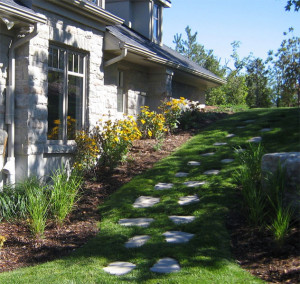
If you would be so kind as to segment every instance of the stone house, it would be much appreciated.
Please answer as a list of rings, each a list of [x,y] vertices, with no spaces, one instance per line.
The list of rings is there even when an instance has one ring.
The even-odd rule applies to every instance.
[[[65,162],[70,159],[75,147],[74,136],[75,130],[93,126],[103,113],[118,118],[124,114],[137,115],[141,106],[145,104],[153,108],[163,99],[182,96],[205,103],[204,91],[209,88],[221,85],[224,81],[209,71],[195,64],[163,44],[162,27],[163,9],[171,7],[171,0],[10,0],[0,0],[0,172],[0,184],[5,180],[12,183],[30,175],[45,176]]]

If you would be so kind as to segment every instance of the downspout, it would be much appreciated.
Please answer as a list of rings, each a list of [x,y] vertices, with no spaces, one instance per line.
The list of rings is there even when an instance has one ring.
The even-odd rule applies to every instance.
[[[106,67],[122,60],[126,57],[128,53],[128,49],[123,46],[125,45],[120,45],[121,51],[121,55],[118,56],[109,60],[104,63],[104,67]]]
[[[15,114],[15,87],[16,83],[15,74],[15,49],[28,42],[37,35],[37,22],[34,25],[34,30],[29,34],[24,37],[13,42],[9,50],[9,85],[7,86],[6,105],[5,123],[8,125],[8,148],[7,161],[2,171],[8,176],[8,180],[11,185],[15,185],[15,155],[14,151],[15,141],[15,122],[14,118]]]

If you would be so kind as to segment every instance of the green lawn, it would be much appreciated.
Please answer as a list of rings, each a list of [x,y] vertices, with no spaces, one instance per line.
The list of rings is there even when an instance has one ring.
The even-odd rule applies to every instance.
[[[172,155],[157,163],[154,168],[135,178],[112,195],[100,208],[101,219],[99,235],[84,246],[65,258],[33,267],[23,268],[15,271],[0,274],[0,283],[140,283],[264,283],[239,267],[231,255],[229,234],[225,226],[226,216],[232,206],[238,206],[240,202],[235,193],[233,174],[238,165],[236,161],[229,164],[221,164],[222,159],[235,157],[234,148],[241,146],[243,148],[247,147],[247,140],[254,136],[263,136],[262,143],[267,152],[300,151],[300,125],[299,121],[300,113],[298,109],[262,109],[238,113],[218,122],[202,131]],[[181,267],[181,271],[169,274],[162,274],[152,273],[149,269],[162,257],[171,257],[177,260]],[[134,263],[138,266],[130,273],[122,276],[112,276],[103,271],[103,267],[114,261],[125,261]],[[186,244],[167,244],[161,234],[169,230],[176,230],[195,234],[194,238]],[[155,219],[149,228],[125,227],[118,225],[119,218],[151,217]],[[160,202],[151,208],[141,209],[133,208],[132,204],[141,195],[147,196],[160,197]],[[152,237],[143,247],[132,249],[125,249],[124,244],[131,236],[148,234]],[[196,216],[196,220],[190,224],[175,225],[168,219],[168,215],[191,215]],[[201,202],[181,207],[177,202],[180,196],[197,194]],[[154,185],[160,182],[174,183],[174,188],[163,191],[154,191]],[[204,186],[197,188],[189,188],[183,185],[183,181],[208,181]],[[219,175],[211,176],[203,175],[203,171],[214,169],[221,170]],[[189,172],[188,176],[184,178],[175,178],[175,173],[180,171]],[[201,165],[195,167],[187,166],[187,161],[201,161]],[[204,157],[199,154],[207,152],[216,152],[214,156]],[[216,142],[228,142],[226,146],[212,146]],[[259,132],[263,128],[272,128],[270,132]],[[232,138],[225,138],[230,133],[237,134]],[[244,123],[250,119],[255,119],[253,123]],[[246,126],[238,129],[237,126]]]

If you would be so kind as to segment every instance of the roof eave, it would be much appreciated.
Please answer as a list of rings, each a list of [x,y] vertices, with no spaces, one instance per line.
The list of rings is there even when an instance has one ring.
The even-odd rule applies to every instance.
[[[46,23],[46,19],[44,16],[36,14],[37,13],[30,13],[29,11],[17,8],[7,4],[0,2],[0,13],[3,12],[8,15],[16,18],[21,21],[28,22],[32,24],[37,23],[41,23],[45,24]]]
[[[60,5],[72,10],[75,10],[75,12],[80,14],[87,15],[88,12],[88,14],[93,16],[93,19],[98,20],[98,21],[108,25],[112,25],[123,24],[124,20],[109,12],[95,5],[88,2],[85,2],[81,0],[59,0],[61,1],[53,0],[47,0],[50,2],[55,2],[55,4]]]

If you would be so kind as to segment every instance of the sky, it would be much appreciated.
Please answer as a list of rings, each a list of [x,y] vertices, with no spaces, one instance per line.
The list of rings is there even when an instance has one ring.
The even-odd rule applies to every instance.
[[[186,26],[190,26],[193,35],[197,31],[197,42],[204,45],[205,49],[212,49],[217,57],[222,59],[221,63],[225,64],[226,61],[230,60],[228,66],[232,66],[232,61],[230,57],[232,50],[231,42],[240,40],[241,44],[238,53],[241,58],[247,56],[252,52],[254,56],[266,59],[269,50],[277,51],[282,41],[285,37],[282,32],[288,32],[289,27],[294,27],[294,32],[290,35],[300,37],[300,12],[285,11],[285,7],[287,0],[172,0],[172,7],[164,9],[163,20],[163,40],[166,45],[175,48],[173,41],[175,33],[181,34],[185,38],[185,30]]]

